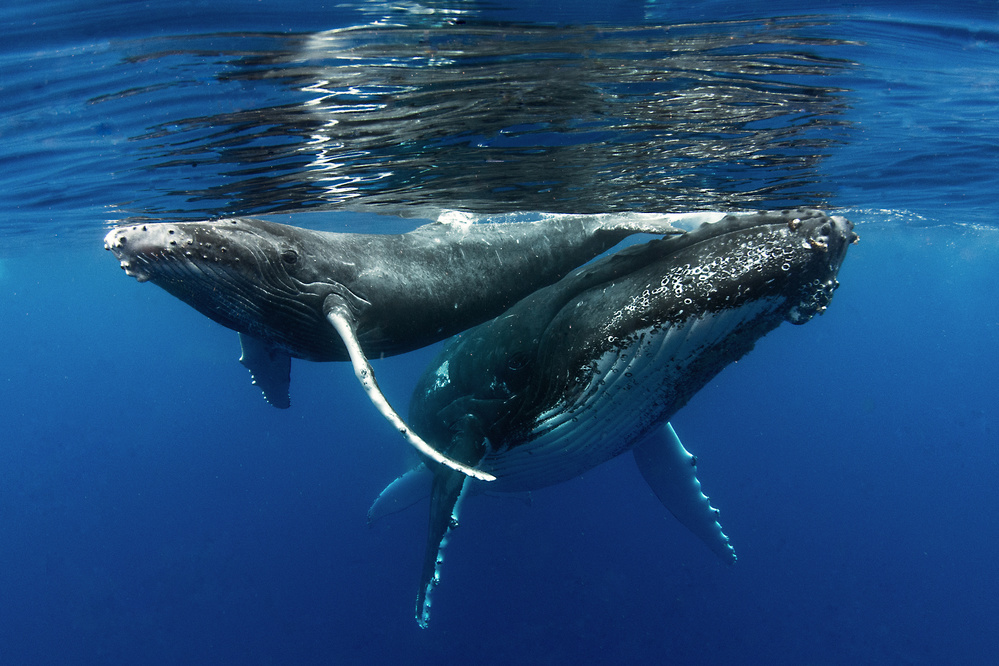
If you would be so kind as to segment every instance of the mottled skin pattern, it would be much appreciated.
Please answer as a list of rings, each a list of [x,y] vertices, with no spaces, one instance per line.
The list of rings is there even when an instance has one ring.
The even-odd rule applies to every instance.
[[[402,353],[434,342],[493,316],[537,288],[550,283],[633,233],[678,234],[668,216],[635,214],[600,216],[549,216],[533,222],[488,224],[433,223],[401,235],[318,232],[256,219],[230,219],[205,222],[142,224],[120,227],[107,234],[104,246],[113,252],[128,275],[155,283],[217,322],[240,333],[241,359],[267,401],[277,408],[289,408],[291,356],[313,361],[350,361],[357,379],[378,411],[420,454],[486,481],[493,478],[439,454],[408,427],[379,388],[368,358]]]
[[[800,324],[825,310],[838,283],[835,279],[847,247],[857,239],[848,221],[811,210],[731,216],[681,236],[630,247],[574,271],[554,285],[539,290],[500,316],[459,336],[428,368],[417,385],[411,402],[410,425],[443,454],[496,476],[489,490],[526,491],[567,480],[635,446],[658,428],[727,365],[745,355],[761,337],[784,321]],[[430,465],[434,469],[430,529],[417,609],[418,620],[424,626],[429,616],[429,593],[439,579],[439,546],[457,520],[456,505],[469,480],[445,467]]]
[[[560,216],[538,222],[459,224],[432,223],[405,234],[366,234],[319,232],[255,219],[229,219],[206,222],[141,224],[118,227],[104,240],[128,274],[158,285],[222,325],[264,341],[294,357],[315,361],[347,361],[346,351],[325,317],[324,304],[331,295],[346,303],[353,316],[358,339],[368,357],[403,353],[445,338],[496,315],[537,288],[549,284],[635,232],[665,234],[680,233],[667,222],[647,216],[640,221],[614,216]]]
[[[777,305],[740,327],[740,332],[702,351],[697,359],[683,359],[699,371],[685,373],[682,387],[671,387],[672,401],[649,420],[661,424],[719,370],[751,349],[756,340],[783,321],[803,323],[825,308],[836,286],[835,275],[847,247],[855,238],[849,223],[808,209],[787,212],[731,217],[686,234],[629,248],[581,268],[555,284],[534,293],[499,317],[459,336],[424,373],[412,396],[410,423],[427,438],[439,442],[453,430],[450,418],[476,416],[480,420],[492,452],[524,445],[537,435],[537,416],[559,404],[572,405],[573,397],[592,383],[597,359],[631,346],[636,331],[662,332],[687,321],[772,298]],[[441,366],[446,363],[449,382],[440,382]]]

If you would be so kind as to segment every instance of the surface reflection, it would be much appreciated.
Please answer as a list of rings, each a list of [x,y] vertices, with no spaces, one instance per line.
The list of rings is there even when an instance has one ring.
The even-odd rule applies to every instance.
[[[365,26],[289,38],[278,49],[239,56],[218,76],[225,81],[275,85],[286,94],[269,96],[272,105],[163,123],[139,136],[149,170],[192,169],[187,196],[190,201],[224,202],[228,213],[255,213],[323,208],[373,209],[419,215],[424,209],[457,208],[482,213],[542,210],[562,212],[655,211],[700,208],[738,209],[826,203],[819,170],[821,160],[845,135],[843,90],[823,84],[823,78],[853,64],[834,57],[837,41],[819,37],[819,24],[786,20],[624,28],[565,28],[466,23],[455,19],[434,27]],[[211,166],[218,178],[194,178],[195,167]]]

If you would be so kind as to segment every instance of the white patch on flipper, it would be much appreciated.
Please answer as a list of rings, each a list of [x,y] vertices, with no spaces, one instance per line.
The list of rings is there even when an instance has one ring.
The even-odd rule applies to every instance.
[[[338,311],[329,311],[326,316],[340,336],[348,352],[356,376],[371,401],[381,414],[422,454],[434,461],[447,466],[463,474],[485,481],[491,481],[495,479],[494,475],[477,470],[445,456],[432,447],[411,429],[392,407],[378,386],[373,369],[363,353],[353,332],[352,326],[344,314]]]
[[[664,218],[677,228],[686,231],[691,231],[706,224],[713,224],[723,219],[730,214],[716,211],[696,211],[698,212],[680,213],[672,213],[657,215],[655,216]]]

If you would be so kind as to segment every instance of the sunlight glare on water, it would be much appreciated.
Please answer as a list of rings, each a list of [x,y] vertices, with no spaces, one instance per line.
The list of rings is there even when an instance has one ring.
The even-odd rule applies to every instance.
[[[834,206],[862,204],[875,188],[881,205],[937,216],[931,197],[945,188],[955,221],[978,215],[998,177],[976,163],[996,158],[995,141],[996,34],[982,24],[940,25],[879,15],[793,17],[667,24],[652,5],[635,23],[564,26],[512,24],[480,19],[473,4],[435,13],[363,4],[354,24],[308,32],[133,33],[87,42],[43,43],[5,53],[4,138],[0,155],[20,167],[5,174],[9,213],[4,223],[15,242],[64,239],[123,219],[171,219],[346,209],[433,218],[441,208],[491,214],[524,211],[585,212],[771,208],[791,205]],[[945,51],[948,66],[936,65]]]
[[[19,141],[8,148],[31,170],[12,176],[21,201],[9,224],[20,233],[71,233],[63,219],[43,221],[58,210],[90,211],[88,217],[177,218],[347,208],[433,217],[438,208],[457,208],[479,213],[527,211],[586,212],[764,208],[803,204],[829,206],[831,194],[823,183],[821,161],[849,137],[848,103],[841,88],[825,84],[829,77],[854,65],[836,55],[839,43],[822,24],[795,19],[698,25],[561,28],[482,24],[358,27],[300,35],[227,34],[150,38],[83,47],[78,54],[51,52],[35,64],[56,78],[51,99],[39,99],[21,110]],[[47,133],[52,112],[62,115],[56,152],[41,150],[31,134]],[[27,71],[19,80],[25,91],[33,82]],[[55,180],[69,184],[56,192],[46,184]]]

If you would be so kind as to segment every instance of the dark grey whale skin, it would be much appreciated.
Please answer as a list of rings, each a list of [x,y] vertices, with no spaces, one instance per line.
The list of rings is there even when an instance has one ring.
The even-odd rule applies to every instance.
[[[270,405],[289,408],[291,356],[313,361],[350,361],[358,381],[382,416],[422,454],[485,481],[492,478],[439,455],[404,422],[378,386],[369,358],[406,352],[444,338],[494,316],[526,294],[553,281],[634,233],[680,234],[670,220],[689,215],[616,214],[583,216],[553,215],[531,222],[475,223],[432,223],[400,235],[320,232],[262,220],[237,218],[202,222],[133,224],[115,228],[105,236],[105,248],[113,252],[127,274],[141,281],[151,281],[215,321],[238,332],[242,349],[241,361]]]
[[[825,308],[838,284],[834,278],[848,246],[857,239],[850,222],[810,209],[731,216],[685,234],[629,247],[582,267],[556,283],[531,294],[502,315],[458,336],[424,373],[413,392],[409,423],[426,438],[441,441],[454,431],[450,417],[464,413],[457,404],[478,417],[493,449],[506,449],[531,441],[538,415],[592,382],[594,360],[607,353],[630,346],[636,330],[651,327],[666,330],[690,320],[742,308],[767,298],[780,302],[777,308],[747,324],[744,331],[721,344],[700,350],[696,377],[687,372],[682,390],[672,389],[673,399],[651,421],[663,422],[718,371],[750,350],[755,341],[785,320],[800,325]],[[684,288],[678,296],[673,285],[658,295],[646,293],[667,279],[676,279]],[[726,263],[709,279],[698,279],[701,271],[719,260]],[[439,369],[447,363],[449,382],[441,383]],[[747,271],[751,260],[759,265]]]
[[[535,222],[459,224],[431,223],[403,235],[320,232],[257,219],[239,218],[200,222],[134,224],[118,227],[107,234],[104,245],[116,255],[127,274],[154,283],[222,325],[265,342],[271,348],[309,361],[345,361],[348,353],[326,318],[329,297],[350,309],[358,340],[368,357],[397,354],[428,345],[495,316],[532,291],[553,282],[633,233],[679,234],[667,221],[637,222],[617,216],[560,216]]]
[[[698,391],[728,365],[750,351],[758,339],[785,321],[802,324],[824,311],[838,285],[836,277],[849,245],[858,239],[850,222],[810,209],[730,216],[686,234],[627,248],[582,267],[551,286],[540,289],[498,317],[458,336],[426,369],[414,391],[410,405],[409,425],[443,455],[496,476],[487,489],[494,491],[531,490],[568,480],[633,447],[641,470],[661,500],[676,495],[677,474],[656,480],[659,469],[643,469],[643,460],[672,460],[674,468],[689,467],[693,461],[676,440],[674,446],[654,435]],[[439,582],[440,550],[458,519],[457,504],[470,483],[466,476],[446,467],[427,463],[433,474],[428,538],[416,608],[418,622],[425,627],[429,618],[430,593]],[[688,528],[715,524],[715,512],[701,494],[692,472],[683,480],[692,496],[668,507]],[[735,560],[723,532],[711,526],[708,544],[718,553]]]

